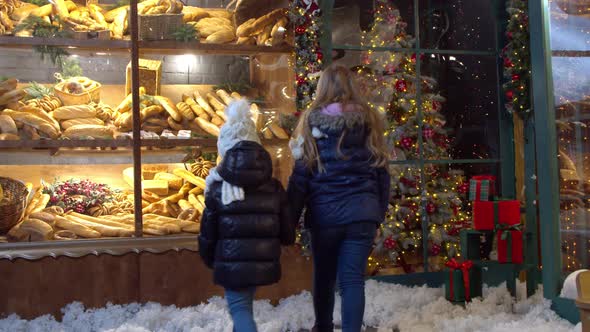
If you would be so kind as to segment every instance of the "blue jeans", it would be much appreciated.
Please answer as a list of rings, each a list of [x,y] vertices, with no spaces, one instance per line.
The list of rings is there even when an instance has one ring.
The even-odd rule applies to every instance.
[[[316,320],[315,325],[318,332],[333,332],[333,317],[335,294],[335,285],[337,279],[342,301],[342,332],[360,332],[363,321],[365,302],[364,286],[365,282],[365,274],[368,257],[370,253],[376,232],[377,224],[373,222],[363,222],[354,224],[318,229],[312,229],[312,246],[314,273],[313,297]]]
[[[256,289],[254,286],[250,288],[235,290],[225,289],[225,296],[234,325],[233,332],[257,332],[257,330],[253,315],[253,302]]]

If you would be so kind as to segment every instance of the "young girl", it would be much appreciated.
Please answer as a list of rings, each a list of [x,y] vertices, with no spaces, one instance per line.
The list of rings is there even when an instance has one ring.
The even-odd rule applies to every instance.
[[[316,319],[314,331],[333,331],[333,318],[335,283],[338,279],[342,305],[342,330],[348,332],[359,332],[362,326],[364,311],[364,276],[368,257],[379,225],[383,220],[388,206],[390,183],[386,145],[384,139],[384,118],[376,111],[368,107],[359,95],[352,73],[346,67],[332,66],[324,70],[319,80],[315,99],[309,110],[303,113],[290,145],[296,162],[288,189],[289,200],[297,217],[306,205],[305,225],[311,229],[314,276],[313,296]]]
[[[272,178],[272,164],[270,155],[260,144],[255,125],[250,116],[249,104],[244,100],[239,100],[229,105],[226,110],[227,121],[221,129],[217,145],[222,161],[208,176],[205,196],[206,208],[201,219],[201,232],[199,238],[199,252],[205,264],[213,270],[214,282],[225,288],[225,294],[236,332],[257,332],[253,316],[253,299],[256,286],[267,285],[278,282],[281,276],[280,256],[281,252],[281,245],[293,244],[295,237],[295,221],[289,214],[286,194],[280,182]]]

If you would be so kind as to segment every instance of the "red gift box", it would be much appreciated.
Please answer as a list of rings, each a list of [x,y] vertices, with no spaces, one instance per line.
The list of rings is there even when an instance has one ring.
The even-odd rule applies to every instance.
[[[494,230],[497,224],[514,225],[520,223],[520,202],[517,200],[501,200],[497,201],[473,201],[473,219],[474,229],[479,230]]]
[[[523,261],[523,236],[522,231],[518,230],[499,230],[497,233],[497,243],[498,263],[506,263],[521,264]]]

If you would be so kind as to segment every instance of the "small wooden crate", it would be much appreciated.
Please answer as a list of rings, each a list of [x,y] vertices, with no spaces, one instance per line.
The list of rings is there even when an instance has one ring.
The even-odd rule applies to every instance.
[[[138,15],[139,35],[139,40],[159,40],[174,39],[173,34],[175,32],[183,25],[183,14],[160,14],[156,15]]]
[[[146,94],[151,95],[160,95],[161,88],[162,65],[161,61],[155,60],[143,59],[139,59],[139,85],[144,87],[146,90]],[[126,74],[126,94],[131,93],[132,78],[131,71],[131,63],[129,63],[127,67]]]

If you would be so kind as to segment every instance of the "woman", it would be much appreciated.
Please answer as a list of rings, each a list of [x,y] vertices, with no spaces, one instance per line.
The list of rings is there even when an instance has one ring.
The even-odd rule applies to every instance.
[[[359,332],[362,326],[364,311],[364,275],[367,262],[378,227],[385,217],[389,199],[390,179],[387,166],[388,162],[384,133],[384,118],[376,111],[368,107],[359,95],[352,72],[341,66],[331,66],[324,71],[319,80],[315,98],[309,110],[304,112],[290,144],[296,161],[288,189],[288,197],[297,218],[306,205],[305,225],[311,228],[312,250],[314,265],[314,306],[316,318],[314,330],[321,332],[333,330],[333,317],[335,283],[338,279],[342,302],[342,331]]]
[[[281,276],[280,256],[281,252],[281,245],[293,244],[295,237],[295,222],[289,215],[286,194],[280,182],[272,178],[272,164],[270,155],[260,144],[255,125],[250,118],[249,104],[244,100],[239,100],[226,107],[227,121],[221,129],[217,145],[222,161],[207,177],[206,206],[201,222],[201,232],[199,238],[199,252],[205,264],[213,270],[214,282],[225,288],[225,294],[236,332],[256,332],[256,326],[253,315],[253,299],[256,286],[268,285],[278,282]]]

